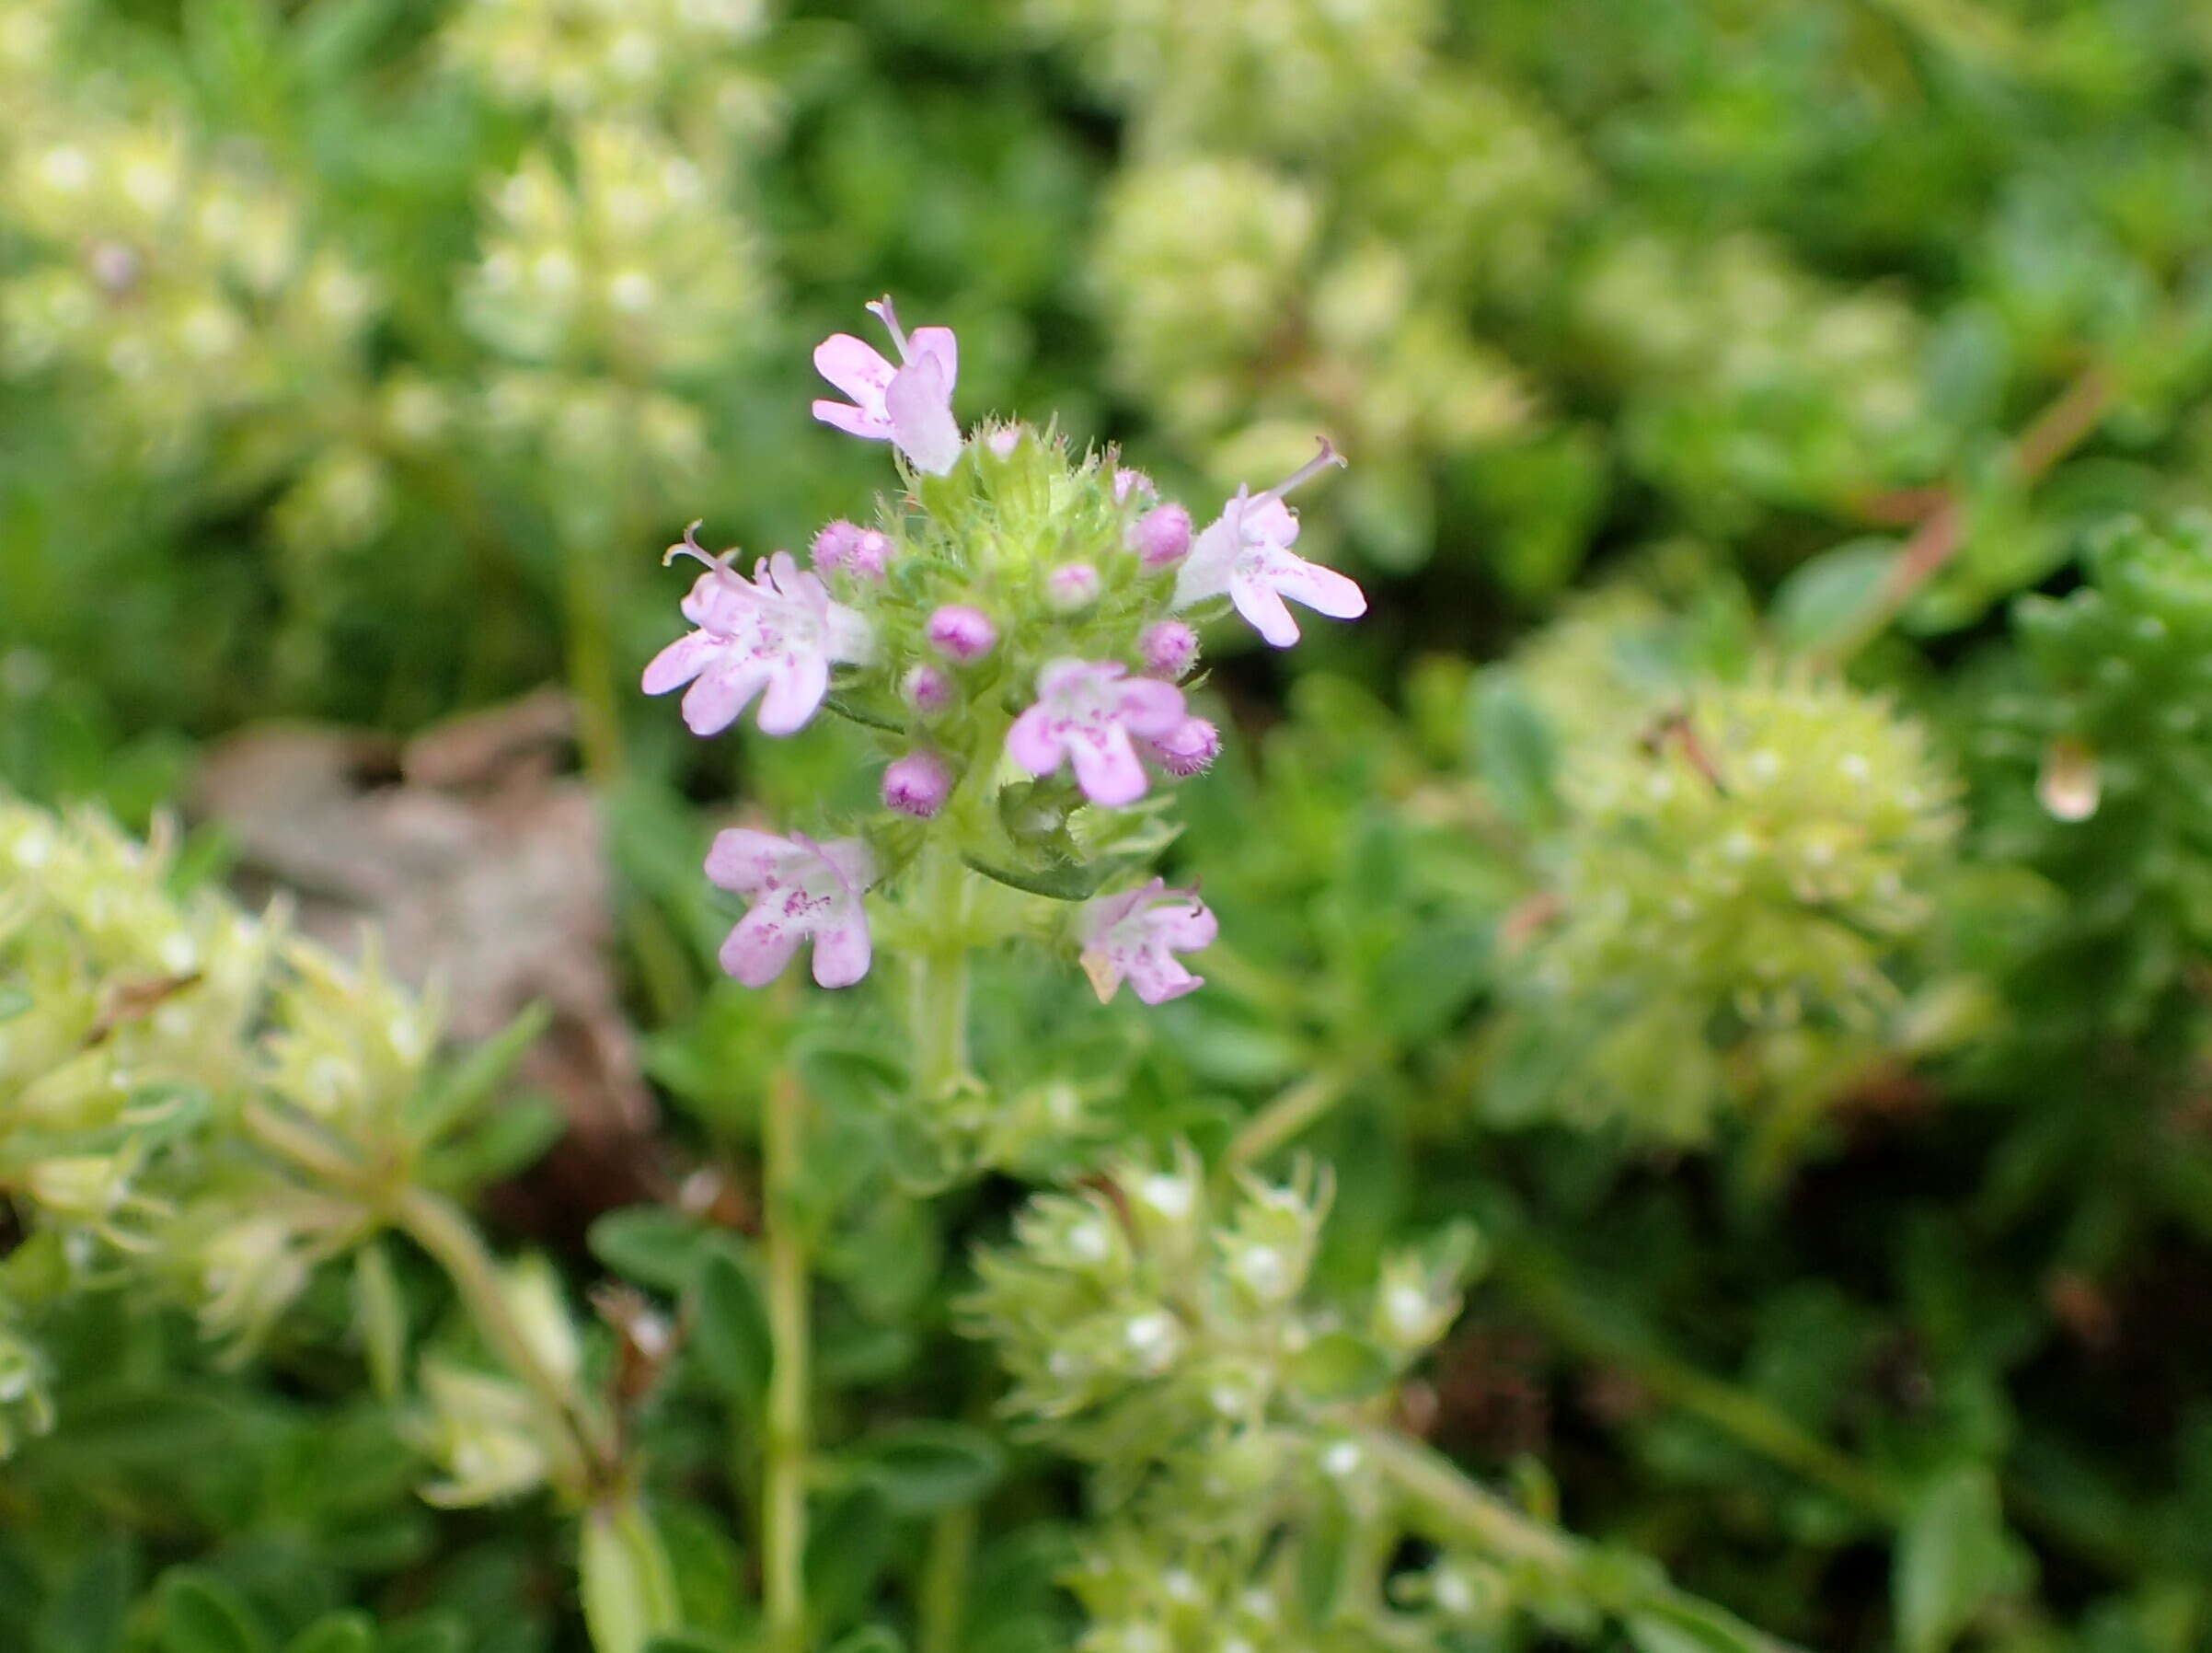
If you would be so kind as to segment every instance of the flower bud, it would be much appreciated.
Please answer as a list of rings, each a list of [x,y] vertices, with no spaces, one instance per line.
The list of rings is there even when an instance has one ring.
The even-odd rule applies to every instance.
[[[1179,503],[1170,503],[1153,507],[1138,518],[1129,530],[1129,543],[1146,568],[1160,569],[1179,561],[1190,551],[1192,524],[1188,511]]]
[[[1075,563],[1063,566],[1053,571],[1046,580],[1046,600],[1049,607],[1059,613],[1072,613],[1086,607],[1096,599],[1100,587],[1100,578],[1097,569],[1089,563]]]
[[[1198,640],[1191,627],[1180,620],[1165,619],[1147,627],[1138,639],[1138,652],[1147,671],[1171,680],[1180,679],[1188,672],[1197,656]]]
[[[882,776],[881,799],[886,806],[916,818],[927,819],[938,815],[949,798],[954,779],[950,764],[936,752],[921,748],[893,761]]]
[[[952,684],[944,672],[933,665],[923,664],[912,667],[902,679],[901,694],[907,706],[925,715],[933,715],[945,710],[950,703],[952,697]]]
[[[1218,755],[1220,740],[1216,726],[1204,718],[1191,715],[1151,745],[1162,768],[1177,778],[1187,778],[1205,771]]]
[[[988,616],[977,608],[962,605],[946,605],[934,611],[926,625],[928,642],[946,657],[959,664],[971,664],[988,654],[997,641],[997,627]]]
[[[1146,473],[1131,468],[1117,468],[1113,476],[1113,494],[1117,503],[1124,503],[1134,493],[1146,498],[1157,498],[1157,487]]]
[[[1003,460],[1010,458],[1020,445],[1025,429],[1020,425],[1008,425],[990,432],[985,440],[988,450],[995,457]]]
[[[892,549],[890,538],[880,530],[866,528],[845,519],[826,524],[812,542],[812,558],[815,568],[825,572],[843,569],[870,579],[882,578]]]

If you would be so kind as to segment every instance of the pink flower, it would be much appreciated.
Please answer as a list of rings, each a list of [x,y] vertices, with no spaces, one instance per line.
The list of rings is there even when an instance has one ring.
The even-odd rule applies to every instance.
[[[909,706],[924,715],[932,715],[945,710],[950,703],[952,697],[952,684],[944,672],[933,665],[923,664],[911,667],[902,679],[901,695]]]
[[[1098,596],[1100,585],[1100,575],[1095,566],[1088,563],[1072,563],[1055,569],[1045,578],[1046,605],[1058,613],[1073,613],[1089,606]]]
[[[1116,503],[1123,503],[1135,492],[1144,497],[1156,498],[1158,491],[1152,480],[1141,470],[1124,467],[1115,468],[1112,484]]]
[[[1128,544],[1137,553],[1144,566],[1149,569],[1166,568],[1186,556],[1192,546],[1192,523],[1188,510],[1181,504],[1171,503],[1155,506],[1139,517],[1128,529]]]
[[[829,571],[843,569],[870,579],[882,578],[893,549],[889,537],[879,529],[866,528],[842,518],[828,524],[816,535],[812,547],[812,561],[817,570]]]
[[[741,827],[718,833],[706,861],[706,873],[713,884],[753,898],[749,910],[730,933],[719,954],[722,969],[745,986],[762,988],[782,973],[803,939],[812,942],[812,974],[822,988],[848,987],[867,976],[872,954],[862,896],[876,875],[872,857],[861,840],[850,838],[821,843],[798,833],[787,838]]]
[[[926,623],[926,635],[929,643],[946,657],[961,664],[970,664],[985,656],[997,642],[997,629],[990,617],[979,609],[964,605],[945,605],[933,611]]]
[[[823,376],[851,399],[849,404],[824,399],[812,403],[815,419],[863,438],[891,441],[917,469],[938,475],[951,469],[963,443],[950,406],[958,366],[955,334],[946,328],[919,328],[910,337],[901,329],[888,296],[867,306],[888,329],[903,364],[896,368],[871,345],[848,334],[834,334],[815,349],[812,361]]]
[[[1286,597],[1330,618],[1353,618],[1365,612],[1365,598],[1356,584],[1342,574],[1297,557],[1288,549],[1299,532],[1296,515],[1282,503],[1282,495],[1328,466],[1343,462],[1325,440],[1319,457],[1284,483],[1256,495],[1242,488],[1200,537],[1179,573],[1173,604],[1178,609],[1226,592],[1237,609],[1270,644],[1282,649],[1297,642],[1299,628],[1283,601]]]
[[[1147,670],[1168,679],[1181,679],[1197,659],[1198,641],[1191,627],[1180,620],[1164,619],[1148,626],[1138,637],[1138,652]]]
[[[823,582],[783,550],[759,561],[751,581],[734,572],[724,557],[709,558],[696,543],[696,522],[663,561],[691,556],[709,565],[680,607],[696,630],[664,648],[645,668],[643,692],[658,696],[689,682],[683,704],[683,717],[694,734],[710,736],[732,724],[756,695],[762,696],[757,725],[769,735],[789,735],[809,722],[824,697],[833,663],[863,663],[871,655],[872,637],[863,617],[830,598]]]
[[[951,792],[954,778],[950,766],[941,755],[928,749],[919,749],[899,757],[888,766],[881,780],[881,800],[889,808],[923,820],[934,816],[942,809]]]
[[[1202,773],[1211,766],[1221,749],[1219,733],[1215,725],[1204,718],[1190,715],[1163,735],[1149,742],[1150,754],[1168,773],[1181,780]]]
[[[1202,986],[1204,978],[1191,974],[1174,954],[1205,948],[1217,937],[1217,920],[1192,890],[1171,889],[1158,876],[1136,889],[1087,902],[1082,921],[1083,949],[1080,960],[1101,1002],[1111,1001],[1125,977],[1143,1003],[1156,1005],[1184,995]]]
[[[1128,678],[1122,664],[1063,659],[1047,664],[1039,674],[1039,699],[1018,717],[1008,734],[1007,749],[1015,763],[1039,778],[1057,771],[1065,761],[1072,760],[1077,783],[1092,803],[1118,807],[1135,802],[1149,785],[1132,737],[1156,740],[1176,728],[1184,717],[1183,696],[1174,686],[1146,678]]]

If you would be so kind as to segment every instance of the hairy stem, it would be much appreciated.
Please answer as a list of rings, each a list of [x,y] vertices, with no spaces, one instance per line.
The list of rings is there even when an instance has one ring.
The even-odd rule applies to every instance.
[[[1229,1171],[1247,1169],[1303,1133],[1335,1106],[1351,1087],[1351,1074],[1340,1069],[1321,1069],[1289,1085],[1251,1115],[1233,1137],[1224,1155],[1223,1168]]]
[[[805,1095],[788,1066],[771,1082],[763,1119],[766,1307],[773,1354],[766,1420],[762,1505],[765,1642],[766,1653],[805,1653],[808,1634],[803,1571],[807,1537],[806,1499],[810,1439],[811,1293],[808,1246],[799,1201],[804,1181]]]
[[[959,1084],[969,1069],[968,1034],[970,966],[964,934],[971,874],[949,856],[925,872],[924,904],[934,933],[946,941],[942,950],[916,953],[910,959],[909,1027],[916,1098],[925,1105]],[[916,1602],[918,1653],[957,1653],[965,1619],[968,1579],[977,1529],[977,1512],[972,1504],[940,1512],[934,1522]]]
[[[1595,1558],[1590,1547],[1524,1512],[1474,1483],[1446,1457],[1425,1445],[1388,1430],[1377,1429],[1365,1436],[1364,1446],[1380,1478],[1397,1490],[1414,1523],[1441,1543],[1462,1546],[1502,1560],[1527,1566],[1571,1585],[1578,1584]],[[1729,1624],[1745,1642],[1771,1653],[1794,1653],[1792,1645],[1743,1624],[1728,1612],[1662,1582],[1637,1601],[1618,1604],[1624,1611],[1672,1610]]]
[[[582,1485],[597,1485],[611,1478],[616,1453],[610,1429],[584,1404],[571,1379],[547,1364],[511,1308],[498,1265],[462,1210],[443,1196],[420,1187],[409,1187],[393,1198],[391,1222],[441,1265],[491,1351],[524,1386],[554,1428],[569,1469]]]

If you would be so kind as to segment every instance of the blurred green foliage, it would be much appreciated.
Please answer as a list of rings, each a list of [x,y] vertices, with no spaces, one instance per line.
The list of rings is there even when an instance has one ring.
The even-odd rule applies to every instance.
[[[2212,1113],[2206,1087],[2212,838],[2212,15],[2194,0],[0,0],[0,784],[33,800],[99,800],[135,826],[184,790],[199,745],[252,719],[314,714],[406,732],[557,676],[577,695],[630,917],[675,940],[678,990],[637,1001],[675,1158],[744,1186],[755,1163],[763,1051],[789,1039],[825,1123],[810,1163],[824,1459],[809,1582],[826,1639],[856,1653],[933,1589],[932,1520],[980,1510],[960,1646],[1306,1648],[1345,1579],[1393,1573],[1385,1623],[1469,1650],[1551,1631],[1667,1652],[1741,1644],[1645,1589],[1642,1556],[1754,1623],[1820,1648],[2181,1653],[2212,1645]],[[806,801],[855,785],[859,743],[685,753],[628,687],[670,622],[651,558],[689,521],[762,550],[855,508],[881,457],[808,424],[806,349],[882,289],[962,334],[962,411],[1048,408],[1195,500],[1290,469],[1325,429],[1354,460],[1301,542],[1361,572],[1376,608],[1295,677],[1225,653],[1207,693],[1248,734],[1188,799],[1180,859],[1223,921],[1201,996],[1101,1013],[1022,960],[985,961],[977,1066],[1020,1082],[917,1119],[881,1006],[750,996],[709,976],[720,912],[696,876],[701,797]],[[250,1369],[219,1359],[172,1305],[53,1289],[58,1251],[0,1223],[0,1645],[50,1653],[555,1653],[576,1646],[575,1533],[536,1502],[433,1509],[421,1485],[536,1481],[512,1447],[448,1295],[411,1254],[341,1270],[284,1265],[234,1305],[263,1342]],[[1440,1448],[1607,1547],[1535,1581],[1375,1511],[1334,1533],[1304,1484],[1292,1629],[1250,1618],[1248,1535],[1157,1515],[1193,1466],[1191,1383],[1162,1381],[1170,1429],[1119,1400],[1112,1448],[1002,1428],[969,1253],[995,1244],[986,1289],[1052,1302],[986,1329],[1024,1378],[1086,1314],[1144,1311],[1047,1266],[1098,1193],[1016,1194],[1180,1139],[1241,1164],[1307,1147],[1333,1170],[1330,1219],[1294,1200],[1303,1298],[1255,1311],[1210,1254],[1192,1289],[1229,1303],[1205,1335],[1368,1312],[1386,1261],[1472,1217],[1492,1254],[1460,1319],[1395,1402]],[[620,1340],[559,1304],[606,1274],[679,1311],[691,1337],[633,1420],[685,1635],[662,1653],[750,1647],[764,1346],[757,1250],[743,1228],[672,1203],[558,1236],[553,1312],[596,1377]],[[378,1326],[449,1361],[443,1412],[396,1408]],[[22,983],[0,976],[0,1077],[31,1069]],[[33,902],[0,899],[0,960],[17,961]]]

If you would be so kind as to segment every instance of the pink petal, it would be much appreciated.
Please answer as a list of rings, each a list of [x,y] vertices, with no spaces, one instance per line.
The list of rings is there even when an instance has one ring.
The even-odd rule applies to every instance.
[[[1148,779],[1135,753],[1128,732],[1118,724],[1111,724],[1096,736],[1072,732],[1065,743],[1074,764],[1077,783],[1090,802],[1109,807],[1121,807],[1135,802],[1147,790]]]
[[[764,905],[751,909],[730,932],[719,953],[722,970],[746,987],[763,988],[778,977],[795,954],[801,938],[798,931]]]
[[[1157,1005],[1185,995],[1204,985],[1204,978],[1192,974],[1165,950],[1145,949],[1128,961],[1128,978],[1138,999],[1147,1005]]]
[[[926,356],[900,371],[887,388],[885,402],[893,441],[917,468],[935,475],[949,472],[958,458],[963,443],[950,406],[950,386],[938,359]]]
[[[1296,621],[1273,586],[1249,575],[1237,574],[1228,581],[1228,591],[1237,611],[1252,625],[1268,643],[1278,648],[1286,648],[1296,643],[1300,634]]]
[[[1333,570],[1283,552],[1267,558],[1262,572],[1280,595],[1331,618],[1352,619],[1365,614],[1367,606],[1362,590],[1352,579]]]
[[[1278,498],[1267,494],[1248,502],[1239,514],[1238,532],[1244,541],[1286,547],[1296,540],[1299,530],[1297,514]]]
[[[1172,607],[1183,608],[1226,591],[1238,549],[1235,528],[1225,514],[1202,532],[1178,571]]]
[[[1020,714],[1009,730],[1007,739],[1007,751],[1016,763],[1034,776],[1045,776],[1059,769],[1064,759],[1064,743],[1051,712],[1043,705],[1035,705]]]
[[[709,881],[722,888],[747,895],[755,895],[792,852],[792,847],[787,840],[761,831],[745,828],[727,828],[716,835],[704,865]]]
[[[733,722],[767,680],[767,669],[755,660],[744,659],[731,664],[714,663],[702,672],[686,694],[681,707],[685,723],[696,735],[706,736],[720,733]]]
[[[1215,914],[1201,902],[1191,900],[1155,915],[1155,930],[1167,945],[1179,952],[1197,951],[1213,943],[1218,934],[1218,921]]]
[[[847,404],[826,399],[815,399],[812,405],[813,417],[818,421],[854,435],[868,439],[888,440],[892,433],[892,427],[887,418]]]
[[[948,391],[958,380],[958,350],[956,338],[951,329],[941,327],[923,327],[913,329],[908,336],[907,358],[910,363],[927,357],[936,360]]]
[[[1164,736],[1178,728],[1185,716],[1184,696],[1176,687],[1152,679],[1139,677],[1128,679],[1121,688],[1119,704],[1121,722],[1135,734],[1154,738]]]
[[[856,896],[871,886],[877,879],[877,870],[874,858],[865,842],[858,838],[842,838],[816,845],[815,850]]]
[[[870,938],[861,902],[855,896],[836,921],[819,928],[815,932],[812,964],[813,979],[824,988],[838,988],[853,985],[868,975],[872,956]]]
[[[1040,670],[1038,681],[1040,699],[1053,699],[1064,695],[1079,684],[1096,677],[1110,678],[1121,676],[1125,669],[1119,665],[1110,663],[1095,664],[1078,660],[1062,658],[1048,663]]]
[[[732,634],[744,623],[757,597],[741,575],[710,571],[700,574],[680,605],[684,616],[698,628],[726,635]]]
[[[763,733],[775,736],[789,736],[809,722],[826,694],[830,666],[824,654],[810,652],[784,657],[768,674],[766,692],[758,713],[758,725]]]
[[[693,679],[710,663],[720,642],[701,630],[679,638],[660,651],[646,667],[642,678],[642,691],[649,695],[662,695]]]
[[[865,411],[881,416],[885,394],[896,369],[878,350],[850,334],[837,333],[824,341],[814,351],[812,360],[820,375]]]

